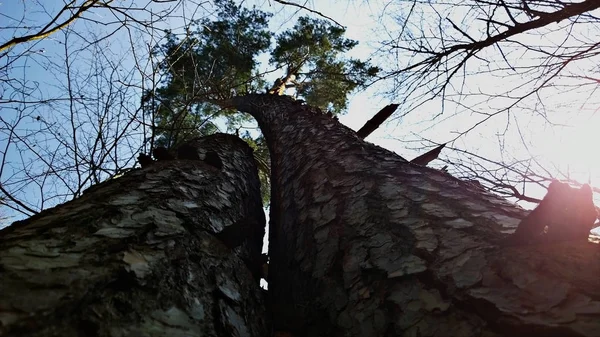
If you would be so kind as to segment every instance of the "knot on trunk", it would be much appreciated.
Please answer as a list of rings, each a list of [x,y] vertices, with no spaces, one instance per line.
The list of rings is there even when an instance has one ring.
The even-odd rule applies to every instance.
[[[546,195],[542,201],[527,217],[522,220],[517,229],[508,239],[508,244],[524,244],[547,243],[574,240],[587,240],[597,218],[597,212],[593,202],[591,187],[586,184],[578,189],[555,180],[550,185]]]

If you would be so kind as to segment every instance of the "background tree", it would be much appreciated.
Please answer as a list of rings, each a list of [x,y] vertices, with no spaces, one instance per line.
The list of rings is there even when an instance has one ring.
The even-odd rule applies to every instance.
[[[4,200],[5,214],[13,219],[27,217],[47,208],[81,195],[82,191],[95,184],[120,174],[135,165],[135,156],[144,146],[146,137],[150,135],[151,124],[140,108],[140,95],[146,84],[161,80],[155,74],[147,43],[154,40],[155,32],[170,23],[187,21],[183,13],[206,12],[195,3],[186,1],[69,1],[62,4],[39,2],[33,3],[25,2],[2,6],[0,34],[0,178],[0,191]]]

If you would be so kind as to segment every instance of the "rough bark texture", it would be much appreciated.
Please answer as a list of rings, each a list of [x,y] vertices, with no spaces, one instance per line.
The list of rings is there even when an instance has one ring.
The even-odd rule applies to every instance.
[[[503,248],[496,244],[515,229],[527,212],[498,197],[442,172],[412,164],[391,152],[363,141],[352,131],[314,108],[297,104],[287,98],[270,95],[251,95],[233,99],[225,104],[254,115],[266,137],[272,160],[272,196],[270,234],[269,292],[275,330],[291,331],[297,336],[521,336],[533,334],[547,336],[600,336],[600,250],[596,244],[581,242]]]
[[[216,135],[194,141],[191,145],[198,150],[197,160],[185,160],[158,162],[92,188],[80,198],[5,229],[0,234],[0,336],[264,336],[268,335],[263,297],[257,279],[264,227],[264,221],[257,173],[251,150],[241,139],[226,135]],[[222,168],[206,164],[203,160],[209,150],[221,157]],[[245,236],[242,240],[230,233],[243,232]]]

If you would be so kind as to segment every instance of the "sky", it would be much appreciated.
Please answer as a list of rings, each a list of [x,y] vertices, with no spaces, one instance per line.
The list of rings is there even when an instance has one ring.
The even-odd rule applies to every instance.
[[[565,87],[550,90],[544,98],[545,110],[553,113],[545,115],[517,109],[495,116],[465,136],[457,136],[475,122],[485,117],[480,113],[497,111],[504,102],[475,95],[467,99],[446,101],[442,111],[440,99],[433,99],[401,119],[397,115],[366,139],[410,159],[439,144],[451,141],[448,147],[465,150],[497,160],[515,161],[535,156],[551,173],[568,172],[570,177],[581,182],[589,182],[600,187],[600,156],[594,155],[598,142],[595,131],[600,125],[600,117],[597,113],[599,101],[593,93],[599,84],[580,85],[581,81],[563,79]],[[373,55],[374,50],[381,47],[380,42],[399,30],[396,20],[382,13],[400,12],[401,2],[375,0],[369,1],[308,0],[303,4],[339,22],[347,28],[346,36],[361,42],[349,56],[380,61],[380,57]],[[40,96],[53,97],[61,95],[65,78],[47,76],[55,71],[48,69],[49,61],[60,59],[64,54],[64,36],[60,33],[27,46],[29,55],[19,60],[20,78],[39,85],[37,91]],[[385,82],[351,96],[347,113],[340,117],[340,121],[356,131],[382,107],[398,99],[380,94],[391,87]],[[12,0],[0,2],[0,20],[20,19],[25,11],[27,22],[43,22],[62,5],[62,1],[27,2]],[[130,49],[129,38],[140,36],[139,47],[144,45],[145,32],[126,31],[122,29],[101,44],[119,64],[120,69],[126,73],[135,66]],[[248,0],[243,3],[276,13],[269,25],[276,32],[292,27],[298,15],[307,15],[305,11],[267,0]],[[481,74],[468,77],[465,86],[470,92],[494,92],[524,80],[513,77],[502,78]],[[180,17],[160,22],[159,26],[175,30],[182,29],[192,16],[199,17],[211,14],[210,4],[204,2],[200,7],[187,1],[186,6],[175,8]],[[76,22],[73,30],[101,32],[112,29],[110,16],[98,11],[93,18],[106,25],[94,25],[90,22]],[[565,33],[549,33],[540,37],[546,44],[560,43]],[[546,190],[537,186],[527,186],[527,195],[542,198]],[[89,67],[86,54],[82,52],[72,66],[84,68]],[[23,131],[40,127],[32,118],[22,124]],[[8,30],[0,30],[0,42],[6,39],[16,32]],[[531,41],[539,43],[540,35],[522,36],[523,42]],[[459,153],[450,149],[443,151],[441,157],[457,157]],[[0,106],[0,116],[7,118],[14,112]],[[32,199],[42,191],[23,191]],[[469,69],[474,71],[483,64],[475,62]],[[517,56],[524,65],[531,59]],[[2,181],[12,174],[4,171]],[[462,13],[454,11],[452,17],[460,17]],[[477,107],[477,111],[468,110],[464,106]],[[19,160],[16,151],[10,159]],[[7,138],[0,138],[0,149],[3,143]],[[443,163],[439,162],[433,165],[440,168]],[[42,2],[46,11],[39,10]],[[134,102],[138,97],[128,97]],[[260,59],[266,63],[266,55]],[[29,111],[34,117],[36,111]],[[533,205],[522,204],[529,208]]]

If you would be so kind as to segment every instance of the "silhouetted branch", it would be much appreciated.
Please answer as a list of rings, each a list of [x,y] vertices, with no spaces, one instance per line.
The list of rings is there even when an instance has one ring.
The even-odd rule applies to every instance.
[[[287,5],[299,8],[307,11],[311,13],[316,14],[324,18],[333,22],[339,26],[343,28],[345,27],[332,18],[318,11],[314,10],[311,9],[299,4],[286,1],[282,0],[273,0],[276,2],[285,5]]]
[[[365,138],[373,132],[388,118],[394,113],[397,108],[398,108],[399,104],[390,104],[383,108],[377,113],[368,121],[357,131],[357,135],[361,138]]]
[[[443,144],[429,151],[424,154],[417,157],[410,161],[412,163],[424,166],[427,166],[428,163],[438,158],[439,155],[441,151],[446,145],[447,144]]]
[[[91,8],[100,3],[107,6],[112,0],[103,3],[99,0],[88,0],[78,8],[73,15],[60,23],[56,23],[61,15],[67,11],[72,11],[74,8],[75,1],[72,1],[66,5],[56,14],[52,20],[39,31],[37,33],[16,37],[13,38],[0,45],[0,53],[19,44],[41,39],[45,38],[56,32],[61,30],[73,23],[76,20],[86,11]]]

